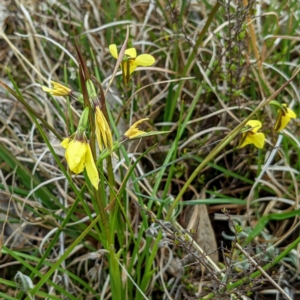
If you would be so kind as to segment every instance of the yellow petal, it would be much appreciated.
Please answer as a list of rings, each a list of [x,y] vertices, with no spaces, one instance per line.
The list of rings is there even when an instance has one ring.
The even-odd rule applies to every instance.
[[[129,62],[129,74],[133,73],[134,71],[137,67],[138,66],[134,60],[130,61]],[[126,73],[127,75],[127,72]]]
[[[138,66],[150,66],[154,64],[155,63],[155,59],[152,55],[146,54],[141,54],[143,55],[139,55],[135,60],[135,64]]]
[[[66,138],[62,141],[60,145],[64,148],[66,149],[69,143],[70,139],[70,137],[69,137],[67,138]]]
[[[292,119],[287,115],[279,114],[278,119],[277,117],[276,123],[274,127],[274,129],[278,132],[284,129],[290,121]]]
[[[149,118],[145,118],[141,119],[134,123],[131,127],[136,127],[145,121],[149,120]]]
[[[108,129],[107,133],[106,131],[107,135],[107,140],[108,142],[107,147],[109,151],[112,151],[113,149],[113,140],[111,131],[107,123]]]
[[[131,68],[131,64],[135,62],[133,61],[126,60],[128,61],[124,61],[120,64],[123,74],[123,76],[127,77],[128,75],[128,71],[130,75],[131,74],[130,70]]]
[[[106,128],[106,120],[102,112],[98,106],[97,108],[97,118],[100,131],[104,146],[107,147],[107,143]]]
[[[86,160],[85,169],[86,167],[87,174],[93,186],[98,190],[99,179],[99,175],[92,155],[91,149],[89,145],[87,145]]]
[[[98,116],[99,113],[97,111],[98,107],[96,108],[95,117],[95,124],[96,130],[95,128],[96,135],[98,146],[101,152],[103,151],[103,147],[102,140],[101,135],[102,137],[101,129],[100,120]]]
[[[243,142],[237,147],[240,148],[244,147],[249,144],[254,144],[255,146],[256,147],[260,149],[263,148],[265,140],[265,135],[262,133],[256,133],[252,134],[251,132],[247,132],[243,134],[242,139]]]
[[[70,89],[65,86],[53,81],[51,81],[53,88],[51,89],[44,86],[42,86],[42,88],[45,92],[49,92],[50,93],[54,96],[68,96],[71,91],[71,89]]]
[[[280,111],[276,120],[276,122],[274,126],[274,130],[277,132],[281,131],[285,126],[282,126],[282,112]]]
[[[52,89],[45,86],[42,86],[43,91],[47,92],[52,93],[53,90]]]
[[[105,145],[110,152],[113,148],[113,143],[112,134],[110,128],[106,119],[102,113],[103,119],[103,120],[105,127],[105,135],[106,135],[105,139],[106,143]]]
[[[251,143],[252,142],[248,140],[247,137],[247,133],[243,133],[241,139],[240,138],[240,143],[238,147],[238,148],[242,148]]]
[[[109,50],[112,56],[116,59],[118,59],[118,51],[116,45],[117,44],[111,44],[113,45],[109,45]]]
[[[137,126],[143,122],[147,120],[149,120],[149,118],[144,118],[134,123],[124,134],[124,136],[130,139],[132,139],[136,138],[141,135],[147,133],[143,131],[138,129]]]
[[[251,131],[252,133],[256,133],[262,126],[262,123],[260,121],[256,120],[251,120],[247,122],[246,125],[247,126],[251,127],[252,128]]]
[[[254,144],[254,146],[260,149],[262,149],[264,147],[265,139],[265,135],[262,133],[257,133],[248,135],[249,140]]]
[[[278,132],[285,128],[288,123],[290,120],[291,119],[284,116],[282,111],[280,110],[277,112],[279,113],[275,124],[274,127],[275,131]]]
[[[284,129],[290,121],[291,119],[296,118],[296,113],[295,115],[294,111],[287,107],[286,108],[286,104],[283,104],[281,109],[278,110],[278,116],[276,122],[274,126],[275,131],[279,132],[280,131]]]
[[[63,85],[54,81],[51,81],[51,83],[53,86],[55,90],[65,91],[67,92],[71,91],[70,89]]]
[[[296,118],[297,117],[294,111],[289,108],[288,107],[285,115],[291,119]]]
[[[128,138],[131,139],[137,138],[137,137],[146,133],[147,132],[137,129],[130,129],[126,132],[128,132]],[[127,136],[126,134],[125,136]]]
[[[106,119],[99,107],[97,105],[95,115],[96,121],[95,119],[96,127],[96,135],[98,143],[99,148],[102,152],[103,148],[103,144],[110,151],[111,151],[113,147],[113,143],[111,131]]]
[[[66,149],[66,151],[65,156],[70,170],[77,174],[81,173],[83,171],[85,164],[86,155],[87,147],[87,143],[85,142],[80,141],[76,140],[71,140],[73,141],[70,141]]]
[[[125,55],[131,57],[129,58],[133,58],[135,59],[137,55],[136,50],[135,48],[130,48],[125,50]]]

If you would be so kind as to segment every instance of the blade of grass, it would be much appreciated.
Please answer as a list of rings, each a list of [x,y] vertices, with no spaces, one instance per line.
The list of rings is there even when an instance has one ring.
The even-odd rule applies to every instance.
[[[74,241],[68,248],[52,266],[42,277],[36,284],[32,290],[32,294],[35,295],[40,288],[45,284],[50,277],[57,269],[60,265],[71,253],[74,249],[82,240],[97,223],[100,219],[100,215],[98,215],[87,227]],[[73,295],[72,294],[70,299],[73,299]],[[75,300],[77,298],[75,297],[74,297]]]
[[[242,245],[244,247],[250,243],[254,238],[260,234],[262,230],[264,230],[269,221],[274,220],[284,220],[295,217],[299,217],[300,215],[300,210],[295,210],[293,211],[287,212],[279,214],[271,214],[260,217],[256,225],[252,230]]]
[[[15,169],[21,183],[26,186],[29,191],[32,187],[30,180],[32,182],[34,187],[40,185],[41,181],[37,177],[33,175],[29,169],[14,156],[14,154],[7,150],[1,141],[0,144],[0,156],[6,163],[11,169]],[[44,202],[45,206],[49,208],[53,208],[57,205],[59,205],[59,201],[45,186],[41,186],[41,188],[37,189],[34,194],[40,200]]]
[[[40,277],[42,279],[40,279],[41,281],[44,277],[44,274],[41,273],[25,260],[19,256],[18,255],[15,251],[11,250],[7,247],[4,244],[2,247],[5,252],[6,253],[20,262],[22,266],[23,266],[28,270],[32,271],[36,277]],[[50,284],[56,288],[57,290],[66,295],[69,299],[76,300],[76,299],[77,298],[68,292],[62,287],[49,280]],[[32,291],[32,294],[33,296],[35,293],[33,290],[36,288],[34,287]],[[42,291],[39,291],[36,295],[38,296]],[[48,277],[46,281],[45,279],[45,282],[50,278]],[[19,296],[18,299],[20,299]]]

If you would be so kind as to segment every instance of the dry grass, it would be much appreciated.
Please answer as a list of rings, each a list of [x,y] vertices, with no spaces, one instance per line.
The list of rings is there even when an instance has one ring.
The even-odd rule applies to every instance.
[[[40,287],[35,292],[36,299],[117,299],[111,279],[113,272],[108,266],[111,262],[101,239],[102,227],[92,223],[96,219],[94,196],[84,184],[84,175],[72,176],[77,192],[71,187],[54,154],[65,166],[64,151],[60,145],[60,138],[69,136],[77,127],[82,108],[80,102],[61,97],[50,97],[41,90],[41,84],[48,85],[51,80],[63,83],[79,91],[78,58],[75,48],[75,38],[91,73],[102,82],[115,133],[118,137],[136,120],[147,117],[151,120],[144,124],[143,130],[169,130],[168,134],[152,137],[126,144],[126,150],[117,151],[112,159],[116,193],[121,190],[119,217],[113,230],[121,277],[123,299],[262,299],[299,299],[299,184],[300,150],[298,121],[293,119],[280,135],[273,130],[278,110],[270,105],[261,105],[263,100],[272,98],[277,89],[276,100],[299,112],[299,29],[298,12],[300,8],[298,1],[258,2],[250,0],[209,3],[202,1],[130,1],[117,3],[97,0],[49,1],[16,1],[0,2],[0,41],[1,81],[14,90],[18,87],[26,102],[34,111],[36,116],[4,89],[0,90],[0,163],[0,212],[1,230],[0,299],[28,299],[32,296],[26,286],[28,282]],[[133,73],[130,87],[124,87],[119,69],[114,78],[115,61],[110,54],[107,46],[114,43],[121,47],[126,37],[127,25],[130,34],[128,44],[137,48],[139,53],[150,53],[156,58],[156,65]],[[266,141],[264,149],[258,150],[251,145],[238,150],[239,134],[218,150],[214,150],[254,111],[254,119],[262,120]],[[124,179],[135,161],[136,165],[128,183]],[[139,157],[157,142],[157,147]],[[105,163],[102,181],[107,176]],[[103,194],[109,193],[108,186],[104,186]],[[40,130],[39,125],[45,134],[48,144]],[[294,75],[294,80],[284,85]],[[216,154],[205,163],[212,153]]]

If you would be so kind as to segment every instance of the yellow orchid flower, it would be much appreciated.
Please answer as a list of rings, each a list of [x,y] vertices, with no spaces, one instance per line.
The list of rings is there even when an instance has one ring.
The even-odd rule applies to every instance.
[[[65,156],[70,170],[76,174],[82,173],[85,168],[89,178],[93,186],[98,190],[99,179],[99,175],[93,157],[90,146],[88,143],[86,138],[84,134],[83,135],[76,133],[73,139],[72,136],[65,139],[61,142],[61,146],[66,149]]]
[[[94,110],[95,114],[95,132],[98,144],[100,151],[103,151],[103,147],[107,148],[110,154],[113,148],[113,143],[112,134],[108,123],[105,117],[101,108],[103,104],[100,101],[96,92],[96,91],[95,87],[93,83],[89,78],[86,82],[86,84],[87,90],[90,102]]]
[[[284,129],[290,121],[292,119],[296,118],[296,113],[295,115],[294,111],[289,108],[288,108],[286,104],[282,104],[278,111],[278,116],[276,122],[274,126],[275,131],[279,132],[280,131]]]
[[[155,59],[152,55],[146,54],[142,54],[137,56],[137,53],[135,48],[128,48],[127,50],[126,48],[124,55],[121,65],[122,72],[123,72],[124,79],[128,84],[130,74],[132,74],[137,67],[140,66],[144,66],[144,67],[153,65],[155,63]],[[119,56],[116,44],[113,44],[109,46],[109,50],[112,56],[117,60]]]
[[[98,144],[100,151],[103,151],[103,146],[109,150],[111,152],[113,148],[113,143],[112,134],[110,128],[104,115],[99,106],[95,106],[95,118],[96,132],[96,136]]]
[[[141,135],[145,134],[147,132],[138,129],[137,126],[143,122],[147,120],[149,120],[149,118],[144,118],[134,123],[124,134],[125,137],[129,139],[133,139],[137,138]]]
[[[56,82],[52,81],[51,82],[53,86],[53,88],[52,89],[45,86],[42,86],[42,89],[46,92],[48,92],[54,96],[66,96],[70,94],[72,90]]]
[[[248,130],[242,133],[242,137],[239,144],[238,148],[241,148],[249,144],[254,144],[254,146],[260,149],[263,148],[265,140],[265,135],[262,133],[257,131],[262,127],[262,126],[261,122],[257,120],[251,120],[246,123],[246,126]]]

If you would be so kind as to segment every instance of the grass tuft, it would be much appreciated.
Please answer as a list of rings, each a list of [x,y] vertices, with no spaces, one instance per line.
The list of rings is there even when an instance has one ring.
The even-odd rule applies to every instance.
[[[299,283],[299,171],[299,74],[298,1],[207,1],[80,1],[35,1],[0,3],[0,69],[1,73],[0,128],[0,254],[1,260],[0,299],[258,299],[263,297],[293,299],[300,297],[296,287]],[[43,91],[42,86],[49,88],[47,93]],[[111,47],[116,44],[117,54]]]

